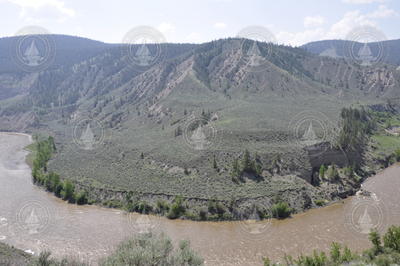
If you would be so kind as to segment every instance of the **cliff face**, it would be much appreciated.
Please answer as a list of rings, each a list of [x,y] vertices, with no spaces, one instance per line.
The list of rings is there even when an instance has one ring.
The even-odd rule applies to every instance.
[[[344,167],[350,165],[350,162],[355,162],[360,163],[362,160],[362,153],[355,151],[350,152],[346,151],[346,152],[340,149],[332,147],[330,143],[325,142],[317,145],[309,146],[305,148],[309,156],[311,167],[315,168],[321,166],[322,164],[329,165],[334,164],[340,167]]]

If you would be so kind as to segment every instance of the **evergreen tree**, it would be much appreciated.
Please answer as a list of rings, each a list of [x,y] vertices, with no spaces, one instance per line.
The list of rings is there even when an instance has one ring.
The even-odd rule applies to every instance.
[[[320,178],[324,178],[325,177],[326,167],[323,163],[320,167],[319,172],[319,176]]]
[[[219,168],[218,167],[215,155],[213,157],[213,168],[215,169]]]
[[[244,155],[242,161],[242,171],[245,172],[250,171],[252,170],[252,166],[251,164],[249,151],[246,149],[244,153]]]
[[[232,175],[234,177],[239,177],[241,174],[239,163],[238,159],[236,158],[235,158],[232,164],[231,176]]]

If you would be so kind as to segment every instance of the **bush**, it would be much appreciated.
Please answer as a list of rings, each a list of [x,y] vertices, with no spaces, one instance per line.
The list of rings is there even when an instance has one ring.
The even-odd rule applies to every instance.
[[[286,202],[281,202],[274,204],[271,209],[273,217],[279,219],[283,219],[289,217],[292,211],[292,210]]]
[[[163,265],[167,266],[180,265],[194,266],[203,265],[203,259],[191,250],[189,242],[185,241],[181,241],[178,248],[174,249],[171,239],[167,237],[163,234],[157,235],[150,233],[136,236],[135,238],[124,242],[120,244],[115,252],[100,263],[101,266],[132,265]]]
[[[115,199],[113,200],[108,200],[103,202],[102,204],[107,207],[110,208],[121,208],[123,207],[123,203],[119,200],[115,200]]]
[[[160,214],[164,214],[168,212],[170,208],[169,204],[165,201],[161,200],[158,200],[156,204],[156,212]]]
[[[319,176],[320,178],[324,178],[325,177],[326,167],[323,163],[320,167],[319,172]]]
[[[214,200],[208,202],[208,212],[209,212],[214,215],[215,214],[219,215],[218,216],[218,217],[222,217],[225,212],[226,211],[224,206],[221,203]]]
[[[134,238],[123,242],[119,245],[115,252],[109,256],[100,260],[99,266],[140,265],[156,265],[173,266],[177,265],[194,266],[198,266],[203,265],[203,259],[192,250],[188,241],[181,241],[175,249],[171,240],[171,239],[163,234],[156,235],[151,233],[138,235]],[[65,258],[59,261],[51,257],[51,253],[47,251],[41,253],[38,257],[33,259],[30,265],[35,266],[88,266],[93,264],[82,262],[78,262],[77,260]]]
[[[339,174],[337,170],[337,167],[334,165],[330,166],[329,166],[326,172],[327,178],[331,181],[333,181],[338,180],[339,176]]]
[[[349,177],[352,178],[355,176],[354,173],[353,167],[349,166],[347,167],[345,167],[344,170],[344,174]]]
[[[170,219],[175,219],[180,217],[184,215],[186,210],[185,206],[183,205],[183,201],[182,197],[178,196],[175,199],[173,204],[172,204],[167,216]]]
[[[394,153],[395,160],[398,162],[400,162],[400,149],[397,149]]]
[[[83,205],[88,203],[88,193],[86,191],[82,191],[76,195],[76,203],[79,205]]]
[[[395,251],[400,253],[400,227],[392,226],[391,226],[386,233],[383,238],[384,242],[384,246],[385,248],[389,248]]]
[[[326,204],[326,200],[322,199],[317,199],[319,200],[315,200],[315,204],[318,206],[324,206]]]
[[[61,193],[61,195],[63,199],[68,201],[72,203],[73,202],[75,201],[74,192],[75,188],[73,184],[68,180],[65,180],[63,186]]]

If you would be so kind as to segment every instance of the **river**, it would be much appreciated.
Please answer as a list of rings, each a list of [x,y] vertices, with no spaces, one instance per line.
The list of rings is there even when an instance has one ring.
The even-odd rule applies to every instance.
[[[95,266],[98,258],[110,253],[119,242],[134,234],[151,230],[164,232],[175,241],[182,239],[189,239],[192,246],[205,260],[205,265],[262,265],[262,257],[266,256],[274,260],[280,259],[286,254],[296,255],[300,253],[310,253],[313,249],[328,250],[333,241],[340,242],[358,251],[369,247],[368,232],[373,227],[382,232],[391,224],[400,224],[400,165],[395,165],[368,179],[363,185],[364,189],[372,192],[370,196],[355,196],[334,204],[302,213],[285,220],[275,220],[231,222],[198,222],[179,220],[170,220],[160,217],[126,213],[122,211],[94,206],[79,206],[66,203],[32,184],[30,169],[25,160],[27,153],[23,148],[32,142],[30,136],[21,134],[0,133],[0,240],[31,253],[37,254],[44,250],[49,250],[56,256],[60,257],[70,254]]]

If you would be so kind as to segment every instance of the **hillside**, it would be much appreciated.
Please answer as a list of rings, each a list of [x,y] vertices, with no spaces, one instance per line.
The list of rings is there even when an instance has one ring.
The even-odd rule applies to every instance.
[[[364,44],[357,42],[348,41],[342,40],[323,40],[309,43],[300,47],[314,54],[339,58],[352,58],[357,57],[357,51],[363,48]],[[371,51],[371,55],[374,57],[379,58],[379,61],[397,66],[400,66],[400,40],[387,40],[387,41],[367,43]]]
[[[111,46],[88,58],[76,58],[60,66],[54,66],[42,72],[1,72],[0,77],[0,130],[23,131],[55,136],[57,151],[48,168],[60,174],[62,178],[74,180],[78,189],[87,189],[90,200],[112,206],[121,206],[127,202],[146,202],[154,207],[160,199],[172,204],[176,196],[183,196],[193,218],[198,217],[205,208],[209,219],[238,219],[250,216],[254,205],[267,210],[276,202],[284,201],[297,211],[316,206],[318,202],[325,202],[345,197],[355,192],[358,183],[342,174],[340,180],[321,180],[317,173],[322,164],[343,167],[360,158],[361,154],[347,154],[333,146],[337,134],[340,110],[345,106],[383,103],[389,98],[398,97],[400,72],[392,65],[371,66],[353,65],[344,60],[313,55],[301,49],[255,42],[242,39],[226,39],[198,45],[176,44],[149,45],[149,50],[161,49],[162,60],[146,67],[134,65],[125,46]],[[249,170],[239,175],[232,174],[232,168],[236,158],[242,164],[247,150],[257,172]],[[208,203],[217,201],[223,205],[223,214],[207,209]],[[71,51],[79,48],[69,44]]]

